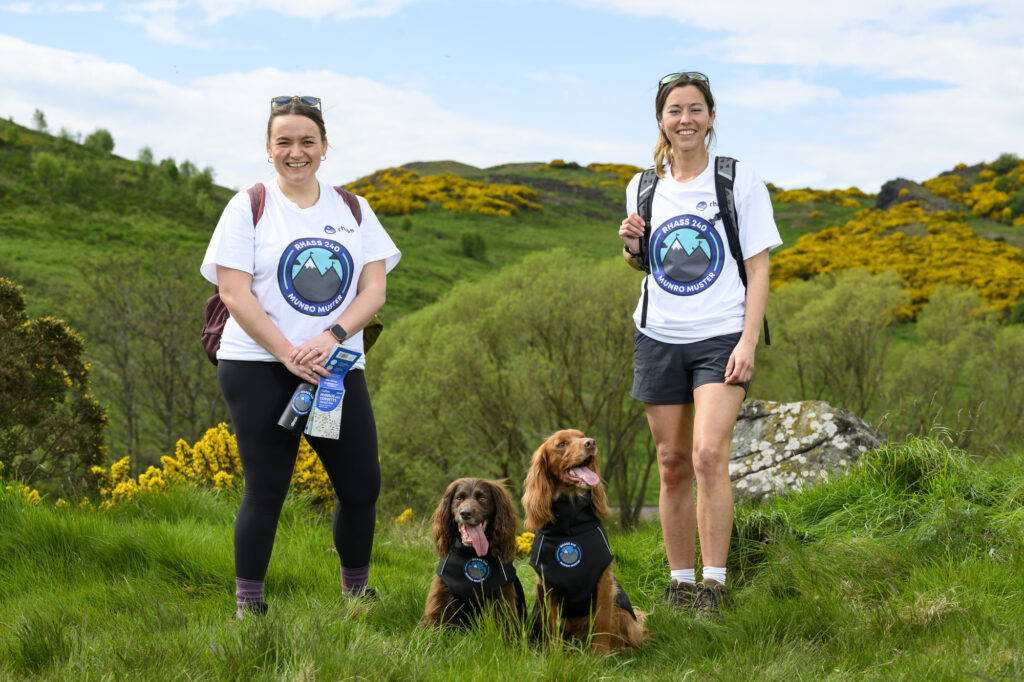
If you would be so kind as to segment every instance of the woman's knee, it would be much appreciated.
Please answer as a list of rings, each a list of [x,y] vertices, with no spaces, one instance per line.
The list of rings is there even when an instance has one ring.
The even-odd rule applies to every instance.
[[[728,462],[729,450],[713,444],[695,444],[692,463],[693,470],[699,484],[703,480],[713,480],[723,476],[728,478]]]
[[[689,453],[681,450],[660,449],[658,455],[659,472],[663,486],[670,489],[691,483],[694,475],[693,461]]]

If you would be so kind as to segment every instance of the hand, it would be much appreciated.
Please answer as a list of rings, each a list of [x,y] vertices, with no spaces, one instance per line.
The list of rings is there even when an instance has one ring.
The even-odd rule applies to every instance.
[[[725,384],[740,384],[751,380],[754,364],[754,348],[748,346],[744,344],[740,343],[734,349],[730,355],[725,372]]]
[[[294,347],[288,357],[289,361],[298,365],[312,365],[318,363],[322,365],[327,359],[336,342],[335,337],[329,331],[325,331],[304,343]]]
[[[637,213],[632,213],[625,219],[621,223],[618,233],[627,249],[634,253],[639,251],[639,243],[644,234],[644,222]]]

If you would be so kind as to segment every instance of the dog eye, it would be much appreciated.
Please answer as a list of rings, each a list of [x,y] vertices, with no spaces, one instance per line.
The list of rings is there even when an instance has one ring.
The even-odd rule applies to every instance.
[[[557,447],[561,448],[566,446],[568,444],[567,441],[560,441],[557,445]]]

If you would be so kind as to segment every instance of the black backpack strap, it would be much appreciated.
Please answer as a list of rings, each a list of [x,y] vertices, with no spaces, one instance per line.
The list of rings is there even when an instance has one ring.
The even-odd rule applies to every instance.
[[[651,226],[652,208],[658,177],[653,166],[642,172],[637,192],[637,213],[644,222],[644,234],[639,243],[638,255],[636,259],[643,271],[648,275],[651,271],[649,253],[649,244],[651,233]],[[643,297],[641,313],[640,328],[646,328],[648,301],[648,281],[649,277],[645,277],[643,285]]]
[[[747,277],[744,258],[739,240],[738,217],[735,203],[734,190],[736,160],[730,157],[718,156],[716,160],[715,186],[720,216],[723,220],[730,251],[736,262],[740,278],[746,289],[747,283]],[[765,346],[770,345],[770,335],[766,315],[764,321]]]

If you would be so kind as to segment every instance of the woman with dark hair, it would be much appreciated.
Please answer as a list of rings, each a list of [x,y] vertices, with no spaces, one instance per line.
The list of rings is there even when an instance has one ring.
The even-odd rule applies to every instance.
[[[280,513],[292,476],[300,435],[278,426],[278,420],[300,381],[315,383],[332,374],[323,366],[335,344],[363,352],[362,330],[385,302],[386,274],[398,263],[400,253],[363,197],[357,197],[361,221],[340,194],[315,176],[329,148],[319,98],[303,96],[283,96],[272,99],[266,139],[267,161],[275,166],[276,178],[266,184],[262,215],[254,216],[249,193],[241,192],[229,201],[213,234],[201,268],[202,275],[219,286],[221,298],[230,313],[217,354],[219,383],[230,411],[245,480],[242,501],[235,524],[235,552],[237,615],[266,612],[263,587]],[[339,556],[343,594],[354,599],[374,595],[367,586],[380,478],[375,424],[361,358],[344,377],[344,398],[339,439],[306,437],[325,468],[337,496],[332,536]]]
[[[728,462],[732,430],[751,378],[769,287],[769,250],[781,244],[766,185],[747,164],[736,163],[733,189],[747,280],[744,287],[736,262],[730,255],[727,236],[719,211],[715,182],[716,158],[710,152],[716,112],[708,78],[700,72],[671,73],[660,80],[655,103],[659,134],[653,158],[657,177],[651,209],[650,231],[645,249],[650,272],[641,286],[641,300],[634,314],[637,327],[634,339],[635,369],[631,396],[643,402],[657,452],[660,480],[659,512],[670,573],[664,599],[679,609],[694,609],[700,617],[715,617],[727,593],[725,573],[734,509]],[[645,224],[638,212],[639,173],[627,187],[627,217],[618,229],[627,261],[639,259]],[[695,544],[699,533],[702,567],[702,582],[695,580]],[[642,309],[646,290],[646,316]]]

